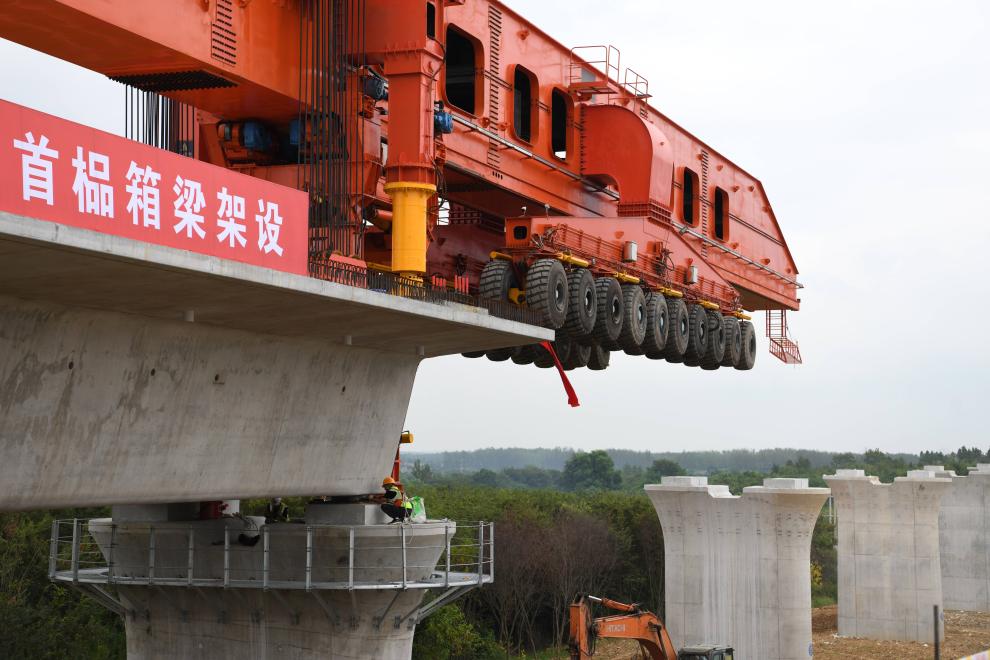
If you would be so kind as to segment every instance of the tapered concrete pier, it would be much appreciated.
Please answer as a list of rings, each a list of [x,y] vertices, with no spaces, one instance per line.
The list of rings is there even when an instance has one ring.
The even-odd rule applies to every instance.
[[[933,643],[935,624],[942,631],[943,623],[933,621],[933,606],[943,607],[939,538],[939,511],[943,497],[948,493],[952,480],[929,470],[915,470],[887,485],[859,470],[837,470],[836,474],[823,477],[832,489],[836,506],[838,545],[838,633],[843,636]]]
[[[945,609],[990,612],[990,464],[979,464],[970,469],[967,476],[960,476],[937,465],[925,466],[924,470],[931,470],[938,476],[952,479],[952,484],[942,499],[939,515],[939,538],[943,601]]]
[[[810,543],[817,517],[829,491],[824,488],[809,488],[806,479],[766,479],[763,486],[745,488],[742,497],[732,496],[726,486],[708,485],[706,477],[664,477],[661,484],[644,486],[660,517],[665,549],[665,601],[666,623],[676,646],[722,642],[734,646],[737,660],[796,660],[809,657],[811,648]]]

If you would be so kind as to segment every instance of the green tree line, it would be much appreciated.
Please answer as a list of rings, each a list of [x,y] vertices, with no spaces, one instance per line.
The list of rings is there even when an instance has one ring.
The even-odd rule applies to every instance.
[[[642,489],[644,483],[658,483],[663,476],[698,473],[669,458],[653,458],[647,465],[618,465],[608,452],[571,453],[558,470],[529,466],[445,473],[420,460],[407,467],[404,476],[408,491],[425,499],[429,516],[465,522],[495,521],[496,581],[455,604],[440,609],[416,630],[415,657],[427,660],[506,657],[558,647],[565,634],[566,606],[577,593],[589,592],[643,605],[663,615],[663,539],[657,516]],[[94,602],[47,580],[50,523],[56,518],[108,516],[106,509],[0,514],[0,631],[0,658],[123,658],[125,650],[122,621]],[[860,468],[887,481],[926,464],[941,464],[962,474],[967,467],[990,460],[980,449],[963,447],[951,453],[925,452],[915,457],[872,450],[859,454],[830,454],[828,465],[820,465],[814,455],[797,452],[763,470],[714,470],[707,473],[711,484],[725,484],[736,494],[770,476],[808,478],[811,485],[824,485],[821,475],[842,468]],[[835,527],[822,517],[816,527],[812,543],[813,599],[816,605],[835,601]],[[304,498],[286,498],[294,518],[303,516]],[[260,514],[266,502],[259,500],[241,503],[245,514]]]
[[[756,450],[740,449],[717,451],[655,452],[614,449],[604,449],[619,471],[629,467],[647,469],[657,460],[669,460],[677,463],[691,474],[707,474],[716,472],[769,471],[772,466],[804,458],[816,467],[826,468],[831,466],[836,453],[832,452],[783,448]],[[477,450],[428,453],[412,449],[403,453],[410,462],[418,460],[440,474],[472,473],[485,469],[497,472],[507,469],[533,467],[549,471],[561,471],[569,459],[580,452],[565,448],[541,449],[507,448],[489,448]],[[892,454],[891,456],[909,463],[916,463],[923,459],[913,454]]]

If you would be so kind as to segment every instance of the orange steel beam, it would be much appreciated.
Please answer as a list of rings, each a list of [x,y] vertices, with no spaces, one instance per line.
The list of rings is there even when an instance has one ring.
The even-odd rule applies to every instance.
[[[389,80],[391,100],[378,104],[389,113],[384,117],[347,117],[348,129],[365,131],[366,159],[374,164],[370,171],[392,182],[436,183],[434,169],[439,163],[451,184],[447,199],[501,218],[518,216],[522,205],[537,210],[548,204],[551,216],[601,217],[601,224],[588,230],[617,241],[614,217],[641,216],[675,228],[687,226],[679,241],[692,249],[674,257],[693,259],[692,252],[740,290],[747,309],[798,309],[797,269],[760,181],[646,103],[641,78],[634,89],[623,88],[617,62],[593,66],[498,0],[435,1],[435,39],[427,35],[428,0],[365,0],[367,15],[366,53],[353,53],[354,66],[370,65]],[[300,111],[300,24],[307,20],[299,0],[9,0],[0,5],[0,36],[114,77],[198,71],[233,83],[233,87],[168,91],[166,95],[211,113],[220,120],[255,119],[286,123]],[[475,107],[469,112],[450,103],[445,57],[448,30],[468,40],[474,50]],[[433,130],[433,102],[439,100],[455,115],[455,133],[442,137],[443,153],[439,162]],[[524,135],[514,123],[517,72],[534,85],[528,106],[522,110],[531,120],[530,135]],[[566,153],[553,152],[554,95],[565,104]],[[724,237],[715,237],[713,222],[716,188],[728,200],[727,225]],[[698,176],[691,217],[684,217],[684,182],[688,169]],[[387,208],[391,200],[372,176],[363,186],[367,199]],[[288,183],[292,177],[259,166],[252,173]],[[388,140],[389,160],[378,170],[378,138]]]
[[[216,0],[6,0],[0,4],[0,36],[111,77],[202,71],[235,84],[231,87],[172,92],[167,95],[222,117],[292,118],[298,114],[299,63],[299,3],[260,1],[244,6],[243,0],[221,0],[232,7],[230,28],[217,13],[221,7]]]

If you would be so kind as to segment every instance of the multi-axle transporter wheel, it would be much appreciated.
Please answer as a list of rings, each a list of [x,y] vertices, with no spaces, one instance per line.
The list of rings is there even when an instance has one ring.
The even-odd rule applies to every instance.
[[[486,353],[485,351],[475,351],[469,352],[462,353],[462,356],[468,358],[472,358],[472,359],[484,357]]]
[[[663,356],[670,363],[682,363],[688,346],[690,334],[690,326],[688,310],[686,305],[681,298],[667,298],[668,318],[668,334]]]
[[[597,344],[593,344],[590,346],[591,352],[588,363],[588,368],[593,371],[602,371],[608,368],[610,361],[610,352]]]
[[[574,342],[567,338],[559,338],[551,343],[558,358],[562,365],[569,359],[571,350]],[[536,356],[533,364],[540,368],[551,368],[555,367],[555,362],[551,353],[539,345],[535,345],[535,350]]]
[[[568,305],[568,279],[567,274],[561,262],[555,259],[539,259],[531,266],[526,277],[526,305],[540,314],[544,325],[554,330],[561,329],[566,322]]]
[[[594,330],[597,313],[597,296],[595,286],[595,280],[590,271],[584,268],[574,268],[568,276],[568,300],[566,320],[563,330],[571,338],[577,340],[587,339]]]
[[[638,285],[623,285],[623,306],[624,310],[622,327],[618,341],[619,346],[627,353],[631,355],[642,355],[642,347],[647,329],[647,310],[646,299],[642,288]]]
[[[562,363],[565,370],[568,371],[588,366],[592,352],[592,346],[582,344],[576,341],[572,341],[569,354],[567,361]]]
[[[700,366],[702,359],[707,351],[709,335],[708,330],[708,317],[707,310],[699,304],[691,304],[688,310],[688,320],[689,328],[687,349],[684,355],[684,364],[688,366]]]
[[[730,316],[724,316],[723,319],[726,346],[721,366],[726,367],[733,367],[740,362],[742,351],[742,341],[739,320]]]
[[[661,293],[651,292],[647,297],[647,318],[646,331],[641,348],[643,354],[650,359],[658,360],[663,358],[668,334],[668,310],[667,301]]]
[[[482,271],[479,286],[479,297],[484,300],[508,301],[510,289],[519,287],[514,265],[506,260],[498,259],[487,263]]]
[[[511,357],[512,362],[518,365],[532,365],[536,358],[538,345],[526,345],[518,348],[518,349]]]
[[[596,278],[595,284],[597,303],[597,316],[594,331],[592,337],[594,343],[606,350],[618,350],[619,347],[617,343],[623,329],[624,307],[622,287],[614,277]]]
[[[494,349],[486,352],[486,355],[489,360],[495,362],[504,362],[510,359],[516,353],[516,347],[510,347],[506,348]]]
[[[744,321],[740,323],[740,329],[742,348],[741,358],[739,362],[734,365],[737,370],[750,370],[755,366],[756,352],[756,345],[755,330],[751,322]]]
[[[706,351],[701,361],[701,368],[707,370],[716,370],[720,368],[725,353],[726,343],[726,338],[722,314],[717,310],[707,310],[708,322],[708,342]]]

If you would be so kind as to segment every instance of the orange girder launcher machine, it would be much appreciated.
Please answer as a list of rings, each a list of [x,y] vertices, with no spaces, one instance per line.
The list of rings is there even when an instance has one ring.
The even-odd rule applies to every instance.
[[[0,7],[0,36],[107,75],[125,86],[128,138],[309,193],[309,268],[312,276],[413,296],[475,302],[494,312],[556,328],[555,351],[565,368],[606,368],[611,350],[709,369],[754,366],[756,339],[748,311],[766,310],[771,352],[786,362],[801,362],[798,348],[787,336],[786,311],[799,309],[797,270],[760,182],[650,106],[647,80],[620,65],[619,51],[610,46],[566,48],[498,0],[6,0]],[[553,366],[553,355],[541,346],[523,346],[487,352],[490,360]]]

